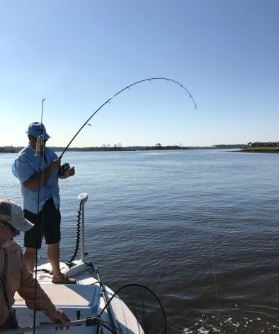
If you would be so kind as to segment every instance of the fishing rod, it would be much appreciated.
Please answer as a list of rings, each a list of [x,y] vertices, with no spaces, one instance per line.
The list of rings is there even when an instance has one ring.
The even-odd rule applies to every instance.
[[[47,98],[43,98],[41,102],[41,117],[40,134],[37,138],[35,150],[35,156],[38,156],[40,159],[39,172],[43,172],[43,168],[44,150],[43,152],[43,156],[41,156],[42,148],[44,143],[42,133],[43,135],[43,125],[44,103],[46,99]],[[37,278],[38,258],[38,250],[36,247],[35,258],[35,282],[34,289],[35,301],[33,313],[33,328],[32,333],[35,334],[36,330],[36,318],[37,314],[36,305],[36,300],[38,284]],[[40,192],[42,191],[43,179],[43,173],[39,180],[39,186],[37,198],[37,216],[39,216],[40,208]]]
[[[44,190],[42,189],[44,176],[43,163],[45,157],[44,144],[45,138],[44,140],[43,132],[45,132],[45,130],[43,124],[44,108],[44,104],[47,98],[43,98],[41,101],[41,106],[40,129],[40,134],[37,136],[36,141],[35,152],[35,156],[39,158],[39,180],[37,196],[37,216],[39,216],[40,210],[40,193]],[[35,282],[34,288],[35,300],[35,306],[33,312],[33,334],[35,334],[36,328],[35,323],[36,325],[36,313],[37,315],[36,302],[37,290],[38,286],[37,275],[38,269],[37,271],[38,265],[38,250],[36,247],[35,258],[35,270],[34,268],[35,276],[34,274]],[[41,220],[42,221],[43,221],[43,217],[44,211],[42,211]]]
[[[41,123],[40,130],[40,134],[37,138],[35,150],[35,156],[39,156],[43,146],[44,141],[43,140],[42,136],[43,128],[42,130],[43,119],[44,107],[44,103],[46,99],[47,98],[43,98],[41,102],[41,118],[40,125]]]
[[[93,112],[90,116],[83,124],[75,134],[69,142],[59,157],[59,160],[61,160],[64,154],[68,149],[71,144],[78,135],[82,130],[88,123],[104,106],[112,101],[112,100],[125,91],[136,85],[149,81],[149,82],[155,80],[162,80],[166,81],[171,82],[179,86],[186,91],[187,94],[192,101],[194,105],[194,108],[197,109],[197,106],[195,101],[193,97],[189,91],[183,84],[176,80],[170,78],[164,77],[152,77],[144,79],[132,83],[118,91],[114,95],[109,98]]]

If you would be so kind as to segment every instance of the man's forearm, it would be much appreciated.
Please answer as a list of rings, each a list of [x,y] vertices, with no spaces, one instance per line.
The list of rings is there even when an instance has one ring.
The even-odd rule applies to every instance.
[[[23,182],[23,186],[26,188],[31,189],[39,186],[46,183],[49,177],[52,172],[51,166],[48,166],[47,168],[38,173],[31,176],[27,181]]]

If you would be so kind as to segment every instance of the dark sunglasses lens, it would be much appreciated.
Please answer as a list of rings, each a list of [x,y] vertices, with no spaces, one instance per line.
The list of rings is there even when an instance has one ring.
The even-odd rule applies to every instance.
[[[17,231],[13,226],[6,222],[0,222],[2,224],[9,228],[12,232],[16,232]]]
[[[12,232],[16,232],[17,231],[14,227],[9,224],[9,228],[10,228]]]

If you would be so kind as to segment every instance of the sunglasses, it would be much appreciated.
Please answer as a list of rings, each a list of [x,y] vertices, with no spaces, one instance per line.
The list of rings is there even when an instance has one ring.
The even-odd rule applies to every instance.
[[[12,225],[11,226],[8,222],[0,221],[0,225],[1,224],[7,227],[13,232],[17,232],[17,228],[16,230]]]

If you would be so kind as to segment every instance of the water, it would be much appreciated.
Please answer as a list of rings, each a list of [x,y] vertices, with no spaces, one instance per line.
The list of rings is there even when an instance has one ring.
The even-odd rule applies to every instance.
[[[115,289],[127,283],[138,283],[148,286],[159,296],[166,310],[169,326],[168,333],[279,333],[279,314],[279,209],[278,154],[251,154],[220,150],[191,150],[186,151],[118,152],[67,152],[64,158],[76,167],[76,177],[60,181],[62,199],[61,208],[63,219],[61,251],[63,260],[69,260],[74,250],[76,223],[77,195],[81,192],[86,192],[90,195],[86,207],[86,248],[89,260],[99,267],[104,282]],[[10,168],[15,154],[0,154],[2,197],[9,197],[21,203],[21,197],[17,180],[11,175]],[[40,254],[43,261],[45,254],[43,249]]]

